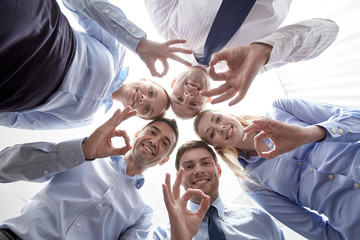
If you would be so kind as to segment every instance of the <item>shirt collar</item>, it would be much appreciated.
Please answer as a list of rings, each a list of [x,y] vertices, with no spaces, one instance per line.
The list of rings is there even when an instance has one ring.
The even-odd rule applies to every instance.
[[[126,172],[127,165],[125,160],[124,160],[123,156],[112,156],[111,159],[112,161],[117,162],[118,162],[120,166],[120,170],[126,180],[131,181],[136,188],[139,189],[144,185],[144,182],[145,180],[143,175],[135,174],[137,175],[131,176],[127,175]]]
[[[217,209],[219,218],[223,220],[224,220],[224,204],[219,196],[216,200],[211,203],[212,207],[213,206]],[[200,206],[200,205],[191,201],[189,201],[188,204],[188,209],[193,212],[195,212]]]
[[[249,158],[247,158],[247,155],[245,151],[240,151],[238,156],[238,160],[241,165],[245,168],[246,168],[249,163],[255,162],[259,160],[261,158],[257,156],[253,156]],[[269,149],[273,149],[274,148],[274,144],[272,140],[269,138],[265,138],[264,141],[267,146]]]

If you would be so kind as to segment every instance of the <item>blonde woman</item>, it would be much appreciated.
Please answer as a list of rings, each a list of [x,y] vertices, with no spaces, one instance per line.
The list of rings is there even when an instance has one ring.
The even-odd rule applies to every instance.
[[[309,239],[356,239],[360,234],[360,208],[355,206],[360,200],[360,111],[337,106],[294,99],[279,99],[274,102],[272,107],[265,117],[240,117],[221,112],[206,110],[200,112],[194,122],[194,127],[199,137],[213,146],[233,170],[238,177],[247,179],[247,192],[254,199],[267,211],[290,228]]]

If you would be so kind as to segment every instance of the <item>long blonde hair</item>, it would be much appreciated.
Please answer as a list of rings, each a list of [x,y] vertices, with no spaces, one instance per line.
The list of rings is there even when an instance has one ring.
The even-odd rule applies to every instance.
[[[215,147],[215,150],[233,172],[240,181],[241,182],[245,181],[256,185],[260,185],[250,178],[250,177],[238,160],[238,156],[241,150],[234,147]],[[264,118],[264,115],[241,115],[237,116],[233,116],[245,127],[249,126],[253,120],[261,119]],[[213,112],[215,110],[207,109],[201,111],[196,117],[194,121],[194,130],[197,135],[201,139],[206,142],[206,140],[201,137],[198,131],[198,126],[200,121],[205,114],[209,112]]]

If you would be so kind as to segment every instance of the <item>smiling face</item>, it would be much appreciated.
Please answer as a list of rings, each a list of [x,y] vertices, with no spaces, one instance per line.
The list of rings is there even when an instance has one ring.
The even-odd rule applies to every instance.
[[[124,107],[129,106],[133,109],[136,109],[138,112],[138,116],[148,119],[153,119],[159,116],[165,112],[169,102],[168,96],[163,88],[156,84],[146,80],[141,80],[137,81],[132,81],[128,83],[124,83],[120,90],[119,99],[122,103]]]
[[[234,117],[229,114],[220,112],[207,111],[201,118],[197,126],[195,126],[200,137],[202,139],[208,143],[213,146],[220,147],[235,147],[239,145],[242,141],[244,135],[243,128],[242,124]]]
[[[184,168],[184,174],[182,180],[182,184],[185,190],[189,188],[197,189],[201,189],[204,193],[210,196],[210,202],[213,202],[219,195],[219,178],[221,175],[221,170],[220,165],[215,163],[214,159],[210,152],[204,148],[195,148],[185,151],[179,161],[179,166]],[[202,200],[195,197],[190,200],[196,203],[200,203]]]
[[[134,164],[140,169],[144,170],[157,164],[161,161],[166,159],[169,155],[175,143],[176,145],[176,136],[174,130],[166,123],[162,121],[156,121],[149,124],[143,129],[135,140],[132,150]]]
[[[207,72],[201,67],[190,67],[188,70],[180,74],[175,83],[171,96],[171,106],[175,114],[179,117],[185,119],[193,117],[200,111],[204,108],[207,101],[206,97],[199,95],[200,90],[208,90],[210,85],[210,79]]]

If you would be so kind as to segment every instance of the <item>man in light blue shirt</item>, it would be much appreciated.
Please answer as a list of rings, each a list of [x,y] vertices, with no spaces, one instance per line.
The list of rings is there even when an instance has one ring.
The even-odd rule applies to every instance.
[[[216,222],[225,234],[226,239],[232,239],[236,240],[243,239],[284,239],[283,233],[270,216],[260,209],[247,206],[225,203],[221,199],[219,195],[219,179],[221,175],[221,168],[217,161],[216,153],[203,141],[191,141],[182,145],[178,150],[175,163],[177,171],[181,168],[185,169],[179,172],[177,181],[179,185],[174,184],[174,194],[170,194],[170,187],[165,188],[164,196],[168,211],[171,225],[169,224],[157,227],[154,233],[154,239],[173,239],[173,238],[185,240],[188,239],[209,239],[208,226],[208,218],[204,216],[204,209],[206,205],[203,199],[207,198],[198,193],[192,191],[193,189],[200,190],[210,197],[209,200],[211,205],[217,209]],[[191,199],[189,194],[185,193],[182,200],[189,200],[187,208],[190,212],[185,209],[186,207],[183,201],[179,201],[178,197],[180,181],[184,189],[191,192]],[[167,183],[169,186],[169,179]]]
[[[127,93],[126,100],[112,95],[122,87],[129,69],[123,67],[125,52],[125,47],[138,54],[148,67],[154,76],[162,77],[168,70],[167,58],[171,58],[186,64],[190,64],[174,54],[178,52],[188,53],[185,49],[171,47],[173,44],[185,42],[181,40],[173,40],[162,43],[153,42],[146,39],[146,33],[126,18],[125,14],[117,7],[104,0],[96,1],[63,0],[64,4],[75,16],[81,26],[87,33],[78,31],[71,27],[55,1],[36,1],[23,3],[19,1],[2,1],[2,11],[15,12],[20,16],[10,14],[7,18],[13,18],[14,26],[24,25],[16,34],[11,32],[13,28],[8,27],[2,31],[0,36],[2,49],[0,56],[1,73],[0,82],[0,124],[4,126],[29,129],[55,129],[80,127],[91,123],[96,112],[100,110],[106,112],[112,105],[113,99],[121,102],[125,107],[130,106],[138,111],[138,115],[148,119],[153,119],[163,113],[169,107],[169,98],[164,88],[151,82],[135,81],[137,88],[123,90]],[[165,65],[163,74],[156,72],[155,63],[158,59]],[[45,43],[40,46],[38,50],[32,49],[41,40],[37,38],[45,39]],[[25,43],[28,47],[22,50],[18,58],[20,45]],[[15,34],[17,38],[13,37],[4,42],[2,39]],[[54,22],[50,26],[46,25],[48,18]],[[62,47],[55,53],[51,50],[56,49],[58,45]],[[40,28],[37,23],[41,21],[45,22]],[[144,88],[144,91],[135,91],[139,88]],[[32,18],[24,18],[32,13]],[[52,38],[56,38],[53,42],[48,43]],[[36,56],[40,53],[45,52],[40,56]],[[29,50],[28,59],[26,54]]]
[[[34,196],[31,200],[27,202],[19,216],[6,220],[0,224],[1,234],[17,236],[22,239],[84,239],[89,240],[110,239],[145,239],[152,227],[152,210],[142,199],[139,190],[144,183],[143,172],[149,168],[166,161],[176,145],[178,137],[178,132],[175,120],[159,118],[149,123],[143,128],[130,148],[130,140],[125,131],[115,129],[121,122],[137,113],[128,107],[122,111],[118,110],[110,119],[87,138],[68,141],[57,144],[45,142],[16,145],[3,150],[0,154],[0,182],[8,182],[22,180],[49,181],[47,185]],[[112,136],[124,137],[125,146],[121,148],[114,148],[111,143]]]

